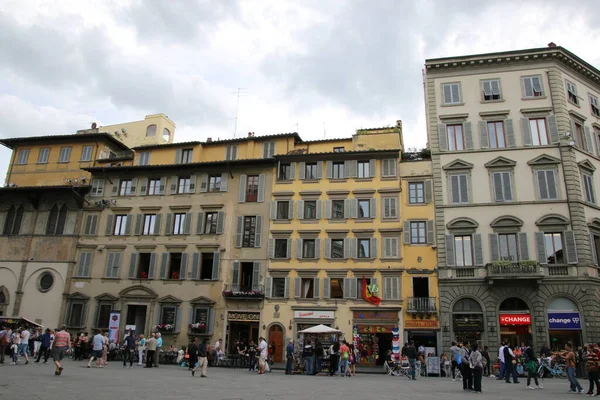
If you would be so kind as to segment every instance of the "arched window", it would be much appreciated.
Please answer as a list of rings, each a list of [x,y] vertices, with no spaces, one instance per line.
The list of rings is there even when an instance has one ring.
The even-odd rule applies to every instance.
[[[19,234],[23,216],[24,210],[23,205],[17,206],[12,205],[7,214],[5,223],[3,231],[3,234],[8,235],[15,234]]]
[[[529,309],[528,305],[521,299],[516,297],[512,297],[504,300],[500,305],[499,310],[502,311],[525,311]]]
[[[147,126],[146,137],[154,137],[156,134],[157,126],[154,124]]]
[[[465,298],[460,300],[454,305],[453,312],[458,313],[456,312],[462,313],[466,312],[471,313],[481,313],[482,311],[480,304],[475,300],[471,298]]]
[[[170,133],[169,129],[165,128],[164,127],[163,134],[163,139],[166,141],[168,141],[170,137]]]
[[[59,205],[54,205],[51,210],[49,215],[46,234],[63,234],[67,216],[67,209],[66,205],[58,206]]]
[[[5,293],[1,290],[0,291],[0,305],[2,305],[6,304],[6,297]]]

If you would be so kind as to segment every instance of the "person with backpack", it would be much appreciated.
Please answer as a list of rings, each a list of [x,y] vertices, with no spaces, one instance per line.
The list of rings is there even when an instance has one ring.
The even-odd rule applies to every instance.
[[[340,359],[338,365],[338,374],[342,377],[346,376],[348,374],[349,370],[349,366],[350,350],[348,346],[346,341],[342,341],[344,342],[340,345],[339,353],[340,351]],[[343,372],[342,374],[342,370],[343,368]]]
[[[525,349],[525,367],[528,375],[527,378],[527,389],[533,390],[537,388],[537,389],[541,389],[544,387],[538,381],[538,375],[537,371],[539,366],[532,347],[530,346]],[[532,377],[535,380],[536,387],[531,386],[531,381]]]

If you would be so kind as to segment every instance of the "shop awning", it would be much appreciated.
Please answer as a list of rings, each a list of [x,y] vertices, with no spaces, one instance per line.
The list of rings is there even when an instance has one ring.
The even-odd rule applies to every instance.
[[[322,324],[303,330],[298,333],[307,334],[324,334],[337,333],[341,333],[341,331],[327,326]]]
[[[0,323],[13,324],[19,325],[20,324],[25,324],[29,326],[42,327],[42,325],[36,323],[26,318],[17,316],[18,317],[4,316],[0,316]]]

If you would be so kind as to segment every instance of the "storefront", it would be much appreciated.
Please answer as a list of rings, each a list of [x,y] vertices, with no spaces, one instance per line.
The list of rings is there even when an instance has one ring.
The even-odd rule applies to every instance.
[[[439,330],[439,321],[432,319],[405,319],[404,322],[405,344],[407,342],[413,341],[418,349],[421,345],[427,349],[427,355],[431,355],[435,356],[438,355],[437,335]]]
[[[331,310],[294,310],[294,336],[296,337],[295,344],[295,349],[297,353],[302,353],[304,345],[304,336],[297,333],[299,332],[320,324],[333,328],[335,328],[335,311]],[[321,343],[326,350],[332,343],[331,341],[321,338]]]
[[[484,316],[480,304],[475,300],[471,298],[464,298],[458,301],[457,301],[453,308],[452,319],[452,327],[454,334],[454,339],[456,342],[469,343],[477,343],[482,344],[482,341],[484,329]]]
[[[260,312],[228,311],[227,315],[226,340],[228,352],[233,353],[235,349],[236,342],[241,341],[247,345],[251,340],[256,343],[259,338],[259,330]]]
[[[352,342],[355,347],[359,349],[360,355],[359,364],[368,365],[383,365],[387,351],[392,349],[392,342],[393,336],[392,331],[398,327],[398,311],[353,311],[353,329]]]
[[[553,350],[559,349],[563,349],[565,344],[570,343],[576,347],[582,345],[582,323],[581,316],[577,307],[571,300],[563,297],[559,297],[552,300],[548,307],[548,319],[549,341],[550,345]]]
[[[518,298],[508,298],[501,303],[499,309],[499,323],[500,327],[501,341],[508,343],[514,346],[524,346],[529,343],[533,343],[531,315],[527,305],[524,301]]]

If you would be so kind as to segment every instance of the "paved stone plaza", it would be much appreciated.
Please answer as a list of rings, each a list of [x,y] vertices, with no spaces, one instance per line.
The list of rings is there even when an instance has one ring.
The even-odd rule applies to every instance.
[[[85,363],[66,361],[63,376],[54,376],[54,367],[49,363],[45,365],[32,364],[15,366],[7,365],[0,366],[0,400],[44,400],[48,399],[79,400],[107,399],[114,400],[151,400],[174,399],[226,400],[325,399],[379,400],[408,398],[412,399],[461,400],[467,398],[512,399],[561,399],[580,396],[567,394],[568,380],[545,380],[545,390],[526,390],[524,378],[519,385],[505,383],[488,378],[483,381],[484,395],[463,392],[461,383],[442,378],[423,378],[417,381],[411,381],[403,377],[391,377],[384,375],[363,374],[352,378],[329,377],[287,376],[280,370],[261,376],[242,370],[210,368],[206,379],[198,377],[192,378],[187,369],[171,366],[148,370],[142,368],[124,369],[116,362],[103,369],[86,369]],[[580,381],[587,392],[588,381]]]

